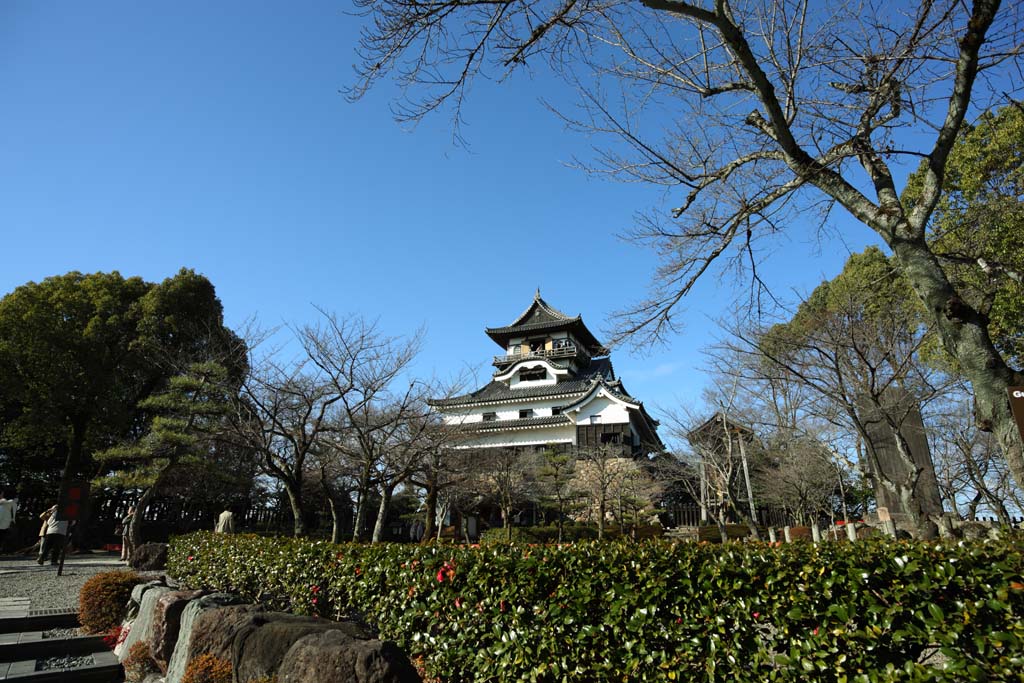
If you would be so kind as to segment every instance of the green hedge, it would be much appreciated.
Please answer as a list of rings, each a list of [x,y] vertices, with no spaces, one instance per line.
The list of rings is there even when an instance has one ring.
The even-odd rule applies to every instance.
[[[555,524],[546,526],[533,526],[513,527],[513,541],[525,543],[558,543],[558,528]],[[596,525],[578,524],[566,524],[563,529],[563,542],[572,542],[598,539],[598,530]],[[626,538],[648,539],[662,536],[664,532],[661,526],[642,526],[634,529],[626,528]],[[508,532],[506,528],[497,527],[483,531],[480,540],[482,544],[507,543]],[[605,529],[606,539],[611,540],[623,538],[623,533],[617,525],[608,525]]]
[[[571,546],[486,546],[334,545],[323,542],[203,533],[172,540],[168,571],[187,586],[230,590],[274,607],[330,617],[361,615],[415,656],[422,655],[430,672],[444,681],[1002,681],[1019,681],[1024,670],[1024,541],[918,544],[881,539],[848,544],[793,544],[775,548],[764,544],[575,544]]]

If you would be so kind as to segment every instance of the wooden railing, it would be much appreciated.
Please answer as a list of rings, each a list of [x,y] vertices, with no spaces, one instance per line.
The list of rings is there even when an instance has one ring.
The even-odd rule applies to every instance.
[[[576,345],[572,344],[568,344],[559,348],[545,349],[523,353],[517,353],[498,356],[494,356],[494,364],[499,364],[515,362],[523,360],[574,357],[581,354]]]

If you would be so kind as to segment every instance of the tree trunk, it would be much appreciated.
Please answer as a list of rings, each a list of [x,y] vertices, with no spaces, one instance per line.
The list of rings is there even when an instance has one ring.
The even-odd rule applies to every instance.
[[[128,532],[132,549],[136,548],[142,544],[143,540],[142,530],[144,517],[150,503],[154,495],[156,486],[155,484],[145,490],[135,506],[135,513],[132,519]]]
[[[510,544],[513,540],[513,534],[511,522],[511,512],[512,514],[511,506],[507,506],[503,503],[501,508],[502,520],[506,530],[506,539]]]
[[[421,542],[429,542],[436,533],[437,521],[438,488],[437,486],[436,477],[430,476],[426,479],[425,513],[424,532]]]
[[[599,496],[598,515],[598,539],[599,541],[604,539],[604,529],[606,509],[606,499],[604,495]]]
[[[340,543],[341,529],[342,529],[340,511],[332,495],[328,494],[327,498],[332,521],[331,543]]]
[[[352,537],[352,542],[359,542],[363,540],[363,528],[365,524],[366,516],[366,509],[371,479],[369,466],[366,466],[360,476],[355,516],[354,517]]]
[[[293,533],[294,537],[299,537],[306,534],[306,530],[305,521],[303,515],[301,490],[291,480],[284,480],[284,485],[289,501],[293,516]]]
[[[902,237],[911,231],[908,225],[899,226],[890,245],[908,280],[925,306],[934,328],[939,332],[944,348],[958,363],[962,374],[971,384],[975,397],[975,417],[980,430],[994,433],[1012,475],[1019,486],[1024,487],[1024,450],[1009,404],[1008,387],[1022,383],[1022,376],[1008,367],[992,342],[988,332],[986,318],[958,297],[937,260],[927,247],[923,236]]]
[[[371,543],[375,544],[381,542],[393,492],[396,485],[392,484],[383,486],[382,494],[377,517],[372,536]]]

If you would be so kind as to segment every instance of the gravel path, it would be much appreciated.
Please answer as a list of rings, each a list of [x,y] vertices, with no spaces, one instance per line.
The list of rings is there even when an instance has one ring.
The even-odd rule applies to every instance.
[[[36,672],[42,671],[68,669],[77,668],[91,665],[95,663],[94,659],[92,655],[86,655],[82,656],[65,656],[48,658],[36,661]]]
[[[31,609],[77,609],[79,591],[86,580],[95,574],[125,568],[115,554],[95,554],[71,557],[66,560],[62,577],[56,575],[56,568],[49,565],[39,566],[32,557],[0,559],[0,598],[27,597],[31,599]]]

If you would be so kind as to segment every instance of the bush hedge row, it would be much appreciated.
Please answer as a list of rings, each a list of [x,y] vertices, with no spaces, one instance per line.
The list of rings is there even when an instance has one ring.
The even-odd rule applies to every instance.
[[[325,542],[200,533],[172,540],[168,571],[186,585],[235,591],[276,608],[335,618],[361,616],[426,664],[428,672],[445,681],[926,681],[1019,681],[1024,670],[1024,541],[940,543],[914,543],[875,538],[854,544],[794,544],[777,547],[761,544],[582,543],[564,547],[510,545],[475,547],[389,545],[333,545]]]
[[[512,528],[513,541],[525,543],[558,543],[558,528],[555,524],[544,526],[525,526]],[[629,539],[649,539],[663,536],[664,530],[659,526],[643,526],[626,529],[625,536],[618,526],[609,525],[604,530],[606,540]],[[565,524],[562,537],[564,542],[572,542],[598,539],[599,533],[596,525],[582,524]],[[482,544],[508,543],[508,529],[498,527],[485,530],[479,539]],[[749,534],[749,529],[744,528]]]

